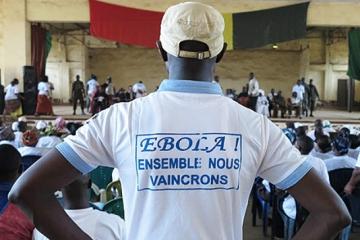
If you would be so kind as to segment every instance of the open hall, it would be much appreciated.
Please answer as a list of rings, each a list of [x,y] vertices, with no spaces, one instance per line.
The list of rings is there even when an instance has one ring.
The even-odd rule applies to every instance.
[[[0,0],[0,240],[87,239],[199,239],[203,240],[328,239],[352,240],[360,238],[360,0],[205,0],[189,2],[168,0]]]

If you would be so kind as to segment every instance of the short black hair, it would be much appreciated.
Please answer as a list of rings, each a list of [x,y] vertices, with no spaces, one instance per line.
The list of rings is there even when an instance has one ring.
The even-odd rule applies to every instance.
[[[332,150],[331,141],[330,137],[326,135],[322,135],[317,138],[316,142],[318,146],[321,151],[321,152],[326,153]]]
[[[306,135],[306,128],[305,126],[301,126],[295,129],[296,135],[298,137],[305,137]]]
[[[0,147],[0,178],[4,180],[10,180],[15,178],[16,177],[20,167],[21,161],[21,156],[17,149],[13,146],[9,144],[1,144]]]
[[[314,142],[313,141],[310,137],[306,136],[302,136],[296,140],[296,144],[300,152],[304,155],[308,155],[312,150],[314,146]]]
[[[359,135],[350,134],[349,137],[350,143],[350,147],[351,149],[355,149],[359,147],[360,145],[360,139]]]
[[[27,122],[23,121],[19,121],[18,124],[18,128],[20,132],[25,132],[27,129]]]

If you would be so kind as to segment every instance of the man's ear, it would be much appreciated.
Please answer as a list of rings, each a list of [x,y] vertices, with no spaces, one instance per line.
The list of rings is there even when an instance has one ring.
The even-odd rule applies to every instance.
[[[160,40],[157,40],[156,43],[158,49],[160,54],[161,55],[164,62],[167,62],[168,61],[167,57],[167,53],[163,48]]]
[[[227,44],[228,43],[224,42],[223,48],[221,52],[217,55],[216,59],[216,63],[219,63],[221,60],[223,56],[224,55],[227,48]]]

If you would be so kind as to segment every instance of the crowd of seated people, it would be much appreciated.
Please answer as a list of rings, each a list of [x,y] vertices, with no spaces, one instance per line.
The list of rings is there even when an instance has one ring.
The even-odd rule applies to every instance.
[[[334,171],[349,170],[350,174],[345,177],[350,180],[351,173],[356,166],[357,159],[360,151],[360,131],[356,127],[348,125],[333,127],[329,121],[317,119],[312,127],[306,126],[299,123],[287,122],[283,131],[293,145],[299,150],[302,155],[313,167],[326,184],[331,184],[330,173],[334,173]],[[291,239],[302,222],[298,217],[304,217],[304,211],[298,205],[293,197],[286,192],[274,189],[273,193],[280,199],[278,208],[272,211],[278,211],[284,225],[282,235],[285,239]],[[351,225],[343,230],[339,235],[339,239],[344,240],[349,240]],[[265,181],[261,181],[270,196],[271,187],[265,187],[270,184]],[[340,190],[341,197],[345,196],[345,183]],[[337,186],[331,186],[338,192]]]
[[[36,239],[34,240],[48,239],[41,233],[43,229],[36,230],[30,219],[18,208],[8,201],[8,193],[18,177],[42,156],[57,145],[62,142],[64,137],[70,134],[74,135],[76,130],[83,125],[78,122],[67,122],[62,117],[58,117],[54,123],[41,120],[35,123],[28,123],[27,119],[23,117],[14,122],[9,126],[0,122],[0,240],[8,240],[12,239],[27,240]],[[124,220],[119,216],[95,209],[91,207],[89,195],[89,190],[91,183],[89,176],[85,175],[66,186],[61,191],[62,198],[61,203],[69,216],[79,227],[93,239],[122,239],[124,235]]]

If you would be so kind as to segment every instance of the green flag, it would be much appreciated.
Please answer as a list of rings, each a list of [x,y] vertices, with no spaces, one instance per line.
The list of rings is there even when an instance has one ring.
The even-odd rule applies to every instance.
[[[45,42],[45,58],[46,60],[48,56],[52,46],[52,37],[50,32],[48,31],[46,31]]]
[[[360,80],[360,28],[354,28],[349,31],[348,37],[349,47],[349,57],[348,70],[347,74],[350,78],[358,80]]]

